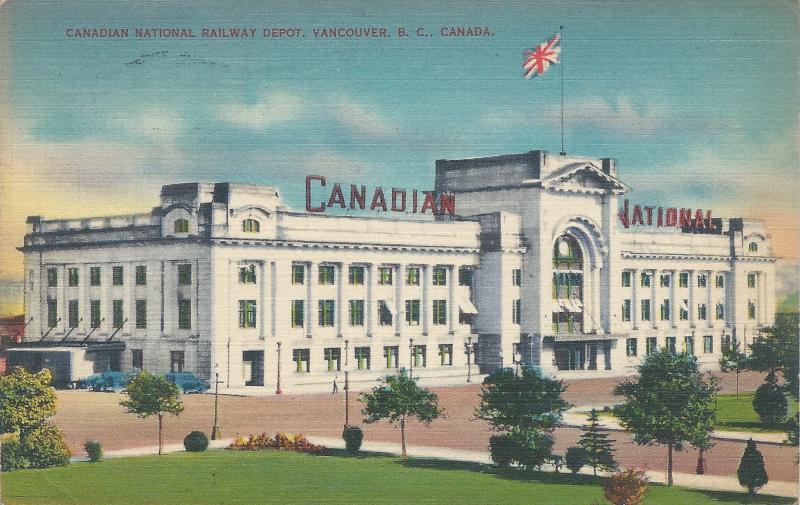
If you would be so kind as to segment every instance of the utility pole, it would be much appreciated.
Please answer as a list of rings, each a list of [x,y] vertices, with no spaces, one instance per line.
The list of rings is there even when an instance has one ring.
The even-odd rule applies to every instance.
[[[218,419],[218,410],[219,384],[224,381],[219,381],[219,373],[215,371],[215,382],[214,405],[214,423],[212,428],[211,439],[213,440],[217,440],[221,438],[220,429]]]
[[[277,385],[276,389],[275,394],[278,395],[282,394],[281,385],[281,342],[277,342]]]

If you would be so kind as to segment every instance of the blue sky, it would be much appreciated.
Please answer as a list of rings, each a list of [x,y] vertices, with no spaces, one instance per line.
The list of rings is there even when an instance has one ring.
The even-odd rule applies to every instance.
[[[10,247],[21,242],[26,214],[60,217],[145,210],[157,203],[157,189],[165,182],[225,179],[278,185],[287,204],[302,209],[303,176],[314,172],[342,181],[431,188],[434,160],[542,149],[559,152],[560,67],[530,82],[522,79],[521,53],[552,35],[562,24],[567,153],[618,158],[620,177],[633,188],[631,200],[714,209],[717,214],[763,217],[777,241],[776,253],[798,257],[798,35],[797,7],[792,1],[727,1],[411,2],[235,2],[70,2],[11,0],[0,9],[5,72],[5,159],[11,168],[3,174],[0,232],[13,243],[0,252],[0,282],[15,283],[21,272],[21,256]],[[136,40],[132,34],[135,27],[254,27],[302,27],[306,38],[237,40]],[[389,39],[328,40],[313,37],[312,27],[387,26]],[[69,39],[66,28],[129,27],[129,39]],[[439,30],[451,26],[489,26],[493,37],[441,37]],[[423,27],[435,36],[396,38],[399,27]]]

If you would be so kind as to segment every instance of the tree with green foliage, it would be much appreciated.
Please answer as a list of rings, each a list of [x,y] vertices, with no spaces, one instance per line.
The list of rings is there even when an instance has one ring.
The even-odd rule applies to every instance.
[[[764,464],[763,457],[757,448],[755,443],[751,438],[748,442],[737,470],[737,474],[740,485],[747,488],[749,494],[752,495],[759,489],[768,483],[768,476]]]
[[[511,367],[499,370],[485,377],[480,395],[481,403],[475,412],[477,418],[488,421],[496,431],[503,431],[510,444],[518,449],[513,460],[526,468],[538,468],[550,457],[553,443],[552,432],[561,420],[563,413],[572,406],[560,396],[566,389],[562,381],[543,376],[537,367],[522,367],[518,375]]]
[[[787,390],[794,398],[798,398],[798,377],[800,362],[800,346],[798,342],[798,335],[800,331],[800,326],[797,313],[788,314],[778,313],[773,326],[762,330],[761,335],[750,344],[751,353],[748,363],[748,367],[753,370],[773,373],[780,372]]]
[[[719,363],[720,369],[723,372],[735,372],[736,376],[736,398],[739,399],[739,377],[741,372],[748,369],[749,360],[747,356],[741,351],[739,342],[735,339],[731,345],[723,346],[722,353]]]
[[[10,374],[0,377],[0,432],[4,445],[0,466],[4,471],[28,468],[42,468],[67,465],[71,454],[60,430],[47,421],[56,413],[56,399],[54,390],[51,386],[52,376],[49,370],[45,369],[33,374],[20,367],[16,367]]]
[[[593,408],[588,418],[588,424],[581,427],[582,433],[578,444],[585,449],[588,456],[587,462],[593,469],[593,474],[597,476],[597,469],[612,471],[616,470],[617,464],[614,458],[614,452],[613,444],[616,440],[610,439],[608,432],[599,422],[599,415],[596,409]]]
[[[766,427],[776,427],[784,423],[788,410],[788,402],[784,393],[784,388],[777,384],[777,379],[774,372],[770,371],[767,375],[764,383],[757,388],[752,403],[754,411],[758,414],[762,424]]]
[[[360,401],[365,405],[361,413],[366,416],[363,422],[372,423],[387,419],[392,424],[399,421],[401,433],[401,454],[404,459],[407,455],[406,448],[406,421],[413,418],[427,425],[445,413],[438,405],[438,396],[434,393],[417,385],[417,380],[409,377],[404,370],[396,375],[389,375],[379,380],[379,385],[373,388],[371,392],[361,394]]]
[[[637,367],[638,376],[619,384],[613,392],[617,395],[626,397],[624,403],[616,408],[615,412],[624,427],[633,433],[635,443],[641,445],[666,445],[668,450],[667,472],[669,485],[673,484],[673,450],[682,450],[685,443],[695,443],[704,436],[709,436],[713,428],[716,414],[713,403],[718,387],[716,378],[701,374],[695,357],[686,353],[673,354],[667,348],[647,355],[642,363]]]
[[[576,447],[575,446],[567,448],[564,459],[567,467],[573,474],[577,474],[583,466],[587,465],[588,455],[583,447]]]
[[[153,374],[143,371],[130,380],[122,392],[127,398],[120,402],[127,412],[134,414],[141,418],[147,418],[155,414],[158,419],[158,454],[161,455],[163,450],[163,419],[166,414],[179,415],[184,409],[177,386],[162,376]]]

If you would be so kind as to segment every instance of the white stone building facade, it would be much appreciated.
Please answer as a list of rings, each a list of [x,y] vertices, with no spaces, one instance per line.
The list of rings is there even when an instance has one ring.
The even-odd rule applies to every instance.
[[[774,262],[762,224],[742,219],[716,220],[717,231],[623,227],[617,214],[627,188],[617,177],[614,160],[560,156],[535,152],[474,159],[436,161],[436,191],[455,194],[456,214],[427,221],[293,212],[281,206],[277,188],[233,183],[194,183],[163,186],[160,206],[145,214],[64,220],[30,217],[24,244],[26,335],[17,360],[30,364],[35,353],[69,351],[72,369],[60,372],[63,377],[105,369],[189,370],[209,380],[218,372],[223,388],[269,392],[326,388],[336,379],[343,386],[345,370],[356,387],[368,387],[379,377],[405,367],[427,384],[459,382],[501,366],[532,364],[563,378],[629,374],[649,349],[665,347],[693,352],[707,369],[715,367],[723,345],[734,339],[747,342],[774,319]]]

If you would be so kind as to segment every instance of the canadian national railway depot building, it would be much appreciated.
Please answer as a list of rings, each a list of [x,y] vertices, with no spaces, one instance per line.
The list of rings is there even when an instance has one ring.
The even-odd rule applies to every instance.
[[[276,187],[228,183],[173,184],[162,187],[160,206],[144,214],[63,220],[30,217],[23,247],[25,271],[25,340],[10,353],[11,362],[50,367],[61,381],[102,370],[192,371],[211,381],[218,372],[222,388],[294,391],[327,388],[347,370],[353,387],[370,387],[378,377],[405,367],[426,384],[463,383],[469,376],[520,363],[534,365],[562,379],[629,374],[648,351],[662,347],[694,353],[706,369],[716,368],[722,348],[735,340],[747,343],[774,319],[775,260],[762,224],[744,218],[716,219],[708,211],[639,206],[628,202],[614,160],[562,156],[534,150],[528,153],[436,162],[435,192],[388,191],[334,183],[318,176],[308,176],[306,212],[296,212],[283,207]],[[365,212],[326,212],[330,208],[365,208]],[[409,217],[412,212],[437,216],[427,221]],[[383,209],[390,217],[375,217]]]

